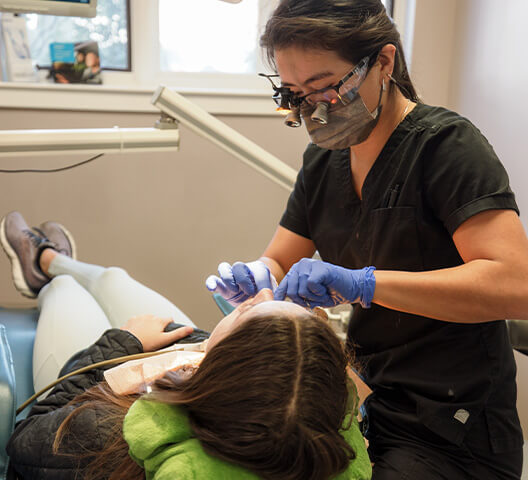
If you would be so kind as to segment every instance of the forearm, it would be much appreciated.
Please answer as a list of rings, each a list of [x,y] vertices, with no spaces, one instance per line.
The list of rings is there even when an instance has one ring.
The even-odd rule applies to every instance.
[[[477,323],[507,318],[528,319],[528,269],[521,264],[515,266],[503,264],[497,261],[478,259],[456,267],[433,271],[421,272],[375,271],[376,285],[373,302],[382,306],[396,310],[450,322],[469,323]]]
[[[263,256],[259,258],[259,260],[266,264],[270,271],[273,275],[279,284],[284,277],[286,272],[284,271],[282,267],[277,261],[272,258]]]
[[[302,258],[311,258],[316,250],[313,241],[295,233],[279,225],[272,239],[259,260],[266,264],[274,276],[279,284],[292,266]]]

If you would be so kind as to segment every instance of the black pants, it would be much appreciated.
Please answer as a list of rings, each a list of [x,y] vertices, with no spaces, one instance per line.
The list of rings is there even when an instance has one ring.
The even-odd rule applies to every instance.
[[[374,463],[372,480],[478,480],[517,480],[521,479],[522,463],[522,449],[514,452],[499,455],[499,462],[495,461],[497,454],[489,458],[475,458],[474,462],[466,459],[455,460],[436,451],[418,450],[405,446],[395,446],[386,448],[376,454],[371,454],[371,459]]]
[[[393,415],[392,419],[384,418],[383,421],[369,422],[367,437],[369,441],[369,455],[374,464],[372,480],[517,480],[521,478],[523,458],[522,444],[514,448],[506,448],[499,453],[493,451],[489,439],[488,428],[484,416],[479,418],[468,432],[461,445],[456,445],[442,438],[422,425],[409,421],[405,426]]]

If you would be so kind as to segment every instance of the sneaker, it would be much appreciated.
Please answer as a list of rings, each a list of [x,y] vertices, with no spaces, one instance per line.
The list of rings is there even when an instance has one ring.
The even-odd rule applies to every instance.
[[[55,244],[54,248],[57,252],[75,259],[77,258],[77,251],[75,242],[70,232],[61,224],[51,221],[43,222],[39,227],[33,227],[33,230],[39,233],[44,238]]]
[[[35,298],[42,287],[51,280],[43,273],[38,264],[38,260],[42,251],[46,248],[54,248],[53,244],[29,228],[21,214],[17,212],[11,212],[3,218],[0,224],[0,243],[7,254],[10,260],[12,268],[12,275],[15,286],[20,293],[30,298]]]

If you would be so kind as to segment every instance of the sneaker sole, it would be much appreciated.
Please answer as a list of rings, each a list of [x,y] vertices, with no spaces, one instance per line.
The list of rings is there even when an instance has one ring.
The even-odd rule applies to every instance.
[[[70,244],[71,248],[72,254],[71,258],[75,260],[77,259],[77,249],[76,244],[72,235],[62,224],[56,223],[60,227],[67,239]]]
[[[4,217],[0,223],[0,242],[4,250],[10,259],[12,278],[16,288],[21,294],[29,298],[36,298],[37,295],[30,289],[25,280],[20,262],[16,253],[9,243],[5,233],[5,224],[6,218]]]

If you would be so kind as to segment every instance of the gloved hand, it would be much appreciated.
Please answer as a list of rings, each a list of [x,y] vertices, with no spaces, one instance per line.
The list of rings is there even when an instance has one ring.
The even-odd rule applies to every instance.
[[[250,297],[255,296],[262,288],[268,288],[273,291],[277,286],[277,282],[266,265],[260,261],[248,262],[250,263],[236,262],[232,266],[226,262],[221,263],[218,267],[219,276],[212,275],[207,278],[206,283],[206,287],[212,292],[218,293],[233,306],[240,304]]]
[[[331,307],[344,303],[352,303],[358,299],[364,308],[369,308],[374,294],[376,282],[373,272],[376,267],[368,267],[358,270],[348,269],[318,260],[304,258],[293,265],[276,290],[274,296],[275,300],[283,300],[288,297],[294,302],[302,306],[313,308],[317,306],[322,307]]]

